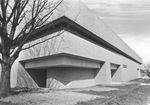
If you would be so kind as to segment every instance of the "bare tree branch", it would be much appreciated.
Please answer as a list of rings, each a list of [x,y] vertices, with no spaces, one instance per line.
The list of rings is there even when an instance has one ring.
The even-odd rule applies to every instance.
[[[0,52],[2,55],[2,44],[0,42]]]
[[[36,12],[38,13],[33,16],[35,17],[31,17],[33,18],[25,24],[24,28],[22,28],[22,29],[18,35],[15,39],[14,42],[16,42],[19,38],[19,40],[23,40],[25,44],[25,39],[29,39],[27,38],[31,36],[29,35],[33,35],[30,33],[32,32],[36,29],[44,24],[45,24],[46,21],[50,18],[51,14],[62,2],[64,0],[60,0],[62,1],[60,2],[56,5],[54,9],[53,9],[49,12],[46,14],[41,18],[38,20],[39,19],[37,17],[40,12],[43,12],[40,10],[42,10],[44,6],[47,2],[44,2],[44,4],[42,4],[41,9],[40,7],[38,12]],[[35,19],[37,19],[38,21],[34,22]],[[28,32],[26,32],[26,30],[31,30]]]
[[[3,19],[1,15],[0,13],[0,20],[2,23]]]
[[[55,3],[54,7],[50,6],[54,3],[49,4],[49,2],[52,2],[53,0],[52,1],[46,0],[0,0],[0,52],[2,57],[0,59],[0,63],[2,64],[1,81],[0,92],[0,96],[3,95],[8,95],[10,92],[10,74],[12,65],[19,55],[22,50],[28,49],[46,41],[47,41],[62,34],[63,33],[60,33],[56,35],[41,41],[42,42],[36,43],[34,44],[29,47],[23,48],[24,44],[28,42],[30,37],[34,37],[35,34],[32,33],[34,33],[36,29],[40,28],[44,25],[48,23],[48,19],[52,16],[54,10],[61,4],[63,0],[59,1],[57,5]]]
[[[12,8],[9,4],[9,6],[12,10],[11,9],[11,13],[6,22],[7,25],[8,23],[12,17],[15,13],[15,9],[16,10],[18,6],[17,6],[19,2],[18,0],[17,0]]]
[[[5,20],[6,16],[5,18],[6,13],[4,5],[5,1],[3,0],[0,1],[0,2],[2,14],[3,21],[1,22],[5,22]]]
[[[150,64],[143,64],[142,68],[143,67],[141,70],[141,73],[144,73],[146,76],[150,78]]]
[[[6,61],[5,63],[0,57],[0,64],[2,64],[7,65]]]

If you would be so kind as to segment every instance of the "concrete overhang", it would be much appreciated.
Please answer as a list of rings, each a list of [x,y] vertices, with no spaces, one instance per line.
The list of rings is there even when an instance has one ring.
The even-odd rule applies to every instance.
[[[135,57],[133,57],[129,54],[126,53],[108,42],[101,38],[96,35],[83,27],[72,20],[66,17],[67,16],[63,16],[59,18],[38,29],[33,32],[31,36],[32,37],[29,37],[27,42],[29,42],[45,36],[59,31],[61,30],[65,30],[72,33],[76,35],[92,42],[107,49],[122,55],[136,62],[137,63],[141,64],[142,62],[142,60]],[[14,46],[18,44],[17,40],[15,44],[14,42]]]
[[[88,58],[75,55],[64,53],[59,53],[61,54],[56,54],[48,56],[41,57],[30,59],[20,61],[20,62],[24,67],[26,69],[44,69],[52,67],[72,67],[85,68],[96,69],[100,68],[101,63],[102,63],[104,62]]]

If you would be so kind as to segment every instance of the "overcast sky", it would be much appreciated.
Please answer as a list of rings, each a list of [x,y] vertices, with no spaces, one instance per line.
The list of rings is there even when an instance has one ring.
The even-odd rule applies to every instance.
[[[98,14],[103,21],[119,36],[143,59],[143,63],[144,62],[150,61],[150,0],[80,0],[85,4],[91,9]]]

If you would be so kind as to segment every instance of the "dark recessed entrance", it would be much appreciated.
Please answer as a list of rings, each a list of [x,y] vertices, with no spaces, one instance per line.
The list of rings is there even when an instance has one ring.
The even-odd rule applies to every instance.
[[[39,87],[46,87],[46,77],[47,73],[46,75],[47,71],[48,70],[42,69],[28,69],[26,70],[28,73]]]
[[[112,64],[111,62],[110,66],[111,72],[111,76],[112,82],[121,82],[122,81],[121,76],[121,70],[120,65]]]

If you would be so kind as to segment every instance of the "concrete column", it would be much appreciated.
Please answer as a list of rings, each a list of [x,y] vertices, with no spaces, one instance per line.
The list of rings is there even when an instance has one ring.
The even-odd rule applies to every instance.
[[[95,77],[95,83],[98,84],[109,84],[111,81],[111,76],[110,67],[110,63],[108,62],[103,62],[105,63],[101,64],[101,66],[100,70],[97,70],[97,75]]]
[[[109,85],[112,81],[111,80],[111,73],[110,62],[106,62],[106,67],[107,67],[106,71],[107,75],[107,82]]]

